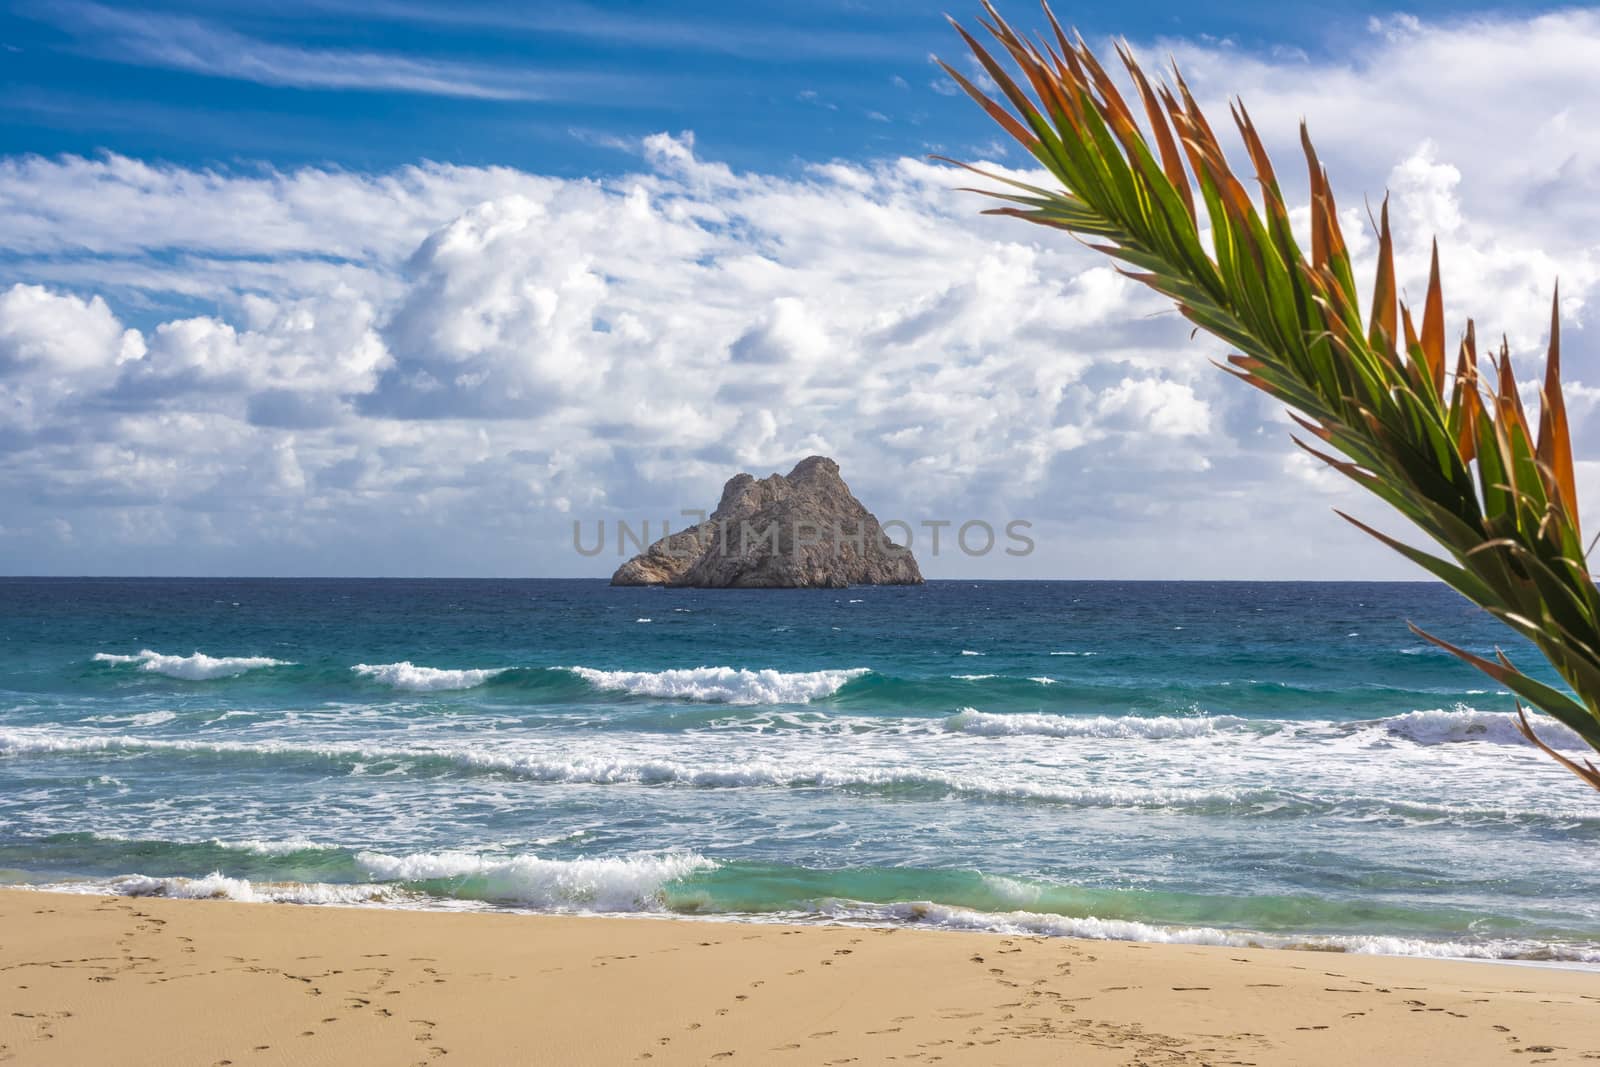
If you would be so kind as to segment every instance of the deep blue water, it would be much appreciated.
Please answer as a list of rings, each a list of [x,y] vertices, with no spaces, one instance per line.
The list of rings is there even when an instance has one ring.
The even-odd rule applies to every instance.
[[[1478,651],[1502,645],[1531,667],[1535,655],[1450,591],[1434,584],[1006,582],[810,591],[617,590],[595,581],[1,579],[0,584],[0,880],[88,889],[400,906],[636,911],[893,922],[1105,936],[1600,961],[1600,799],[1515,736],[1509,695],[1407,630],[1407,618]]]

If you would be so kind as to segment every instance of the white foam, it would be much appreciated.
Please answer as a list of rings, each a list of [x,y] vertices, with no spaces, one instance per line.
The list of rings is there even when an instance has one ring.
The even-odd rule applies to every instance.
[[[920,925],[955,931],[1248,948],[1312,950],[1374,955],[1600,965],[1600,948],[1521,940],[1445,941],[1390,935],[1288,935],[1206,927],[1169,926],[1137,921],[1025,911],[987,912],[924,901],[876,903],[829,898],[808,912],[744,916],[759,921],[801,921],[818,918],[853,925]],[[663,888],[672,881],[718,865],[693,853],[558,861],[452,852],[396,856],[362,852],[355,857],[376,877],[405,883],[477,877],[487,883],[469,888],[488,902],[535,909],[571,912],[660,912],[666,909]],[[104,882],[87,881],[14,887],[37,890],[245,902],[326,905],[374,905],[419,909],[460,908],[471,901],[422,894],[396,884],[352,883],[252,882],[215,873],[197,878],[127,875]]]
[[[441,691],[473,688],[504,672],[505,668],[495,669],[442,669],[415,665],[407,660],[402,662],[378,665],[358,664],[350,669],[356,673],[398,689],[418,691]]]
[[[980,799],[1034,801],[1084,807],[1206,807],[1277,800],[1270,791],[1127,785],[1068,787],[1037,781],[1014,781],[948,771],[885,766],[818,763],[750,758],[736,762],[688,762],[671,759],[584,758],[554,760],[471,752],[452,755],[458,762],[488,770],[497,770],[538,781],[586,784],[676,785],[697,788],[824,788],[837,790],[932,789]]]
[[[1050,685],[1057,684],[1057,680],[1047,676],[1036,676],[1028,678],[1031,681],[1043,685]]]
[[[89,717],[81,721],[88,722],[123,725],[137,727],[147,727],[159,725],[175,720],[177,716],[175,712],[164,710],[127,715],[101,715]]]
[[[995,674],[962,674],[950,676],[955,680],[976,681],[993,679],[999,676]]]
[[[946,929],[1094,939],[1254,948],[1287,948],[1367,954],[1459,959],[1513,960],[1562,960],[1581,963],[1600,963],[1600,949],[1555,947],[1536,942],[1505,939],[1476,942],[1452,942],[1382,935],[1340,935],[1294,936],[1204,927],[1163,926],[1139,921],[1068,916],[1022,911],[992,913],[948,906],[927,901],[872,904],[849,901],[827,901],[819,909],[827,917],[846,921],[914,923]]]
[[[849,789],[932,789],[983,799],[1035,801],[1085,807],[1184,807],[1276,802],[1277,795],[1270,790],[1127,785],[1065,786],[1037,780],[1015,780],[931,768],[919,769],[899,765],[748,757],[735,761],[607,756],[552,758],[481,747],[376,747],[353,743],[302,744],[283,742],[212,742],[148,739],[129,736],[66,735],[35,728],[0,729],[0,754],[41,754],[118,751],[161,751],[306,756],[364,762],[428,759],[442,760],[463,768],[508,774],[533,781],[568,784],[680,786],[696,788],[740,788],[761,787]]]
[[[265,856],[282,856],[308,850],[322,850],[337,847],[323,844],[307,838],[300,837],[283,839],[252,839],[232,841],[213,838],[209,843],[217,847],[233,850],[249,852]]]
[[[532,856],[505,856],[448,851],[397,856],[371,852],[359,852],[356,857],[374,879],[412,883],[456,879],[472,879],[471,894],[499,903],[544,909],[612,912],[657,911],[664,909],[663,887],[670,882],[718,866],[714,861],[693,853],[551,860]]]
[[[213,657],[197,651],[189,656],[166,655],[149,650],[142,650],[136,655],[122,655],[96,652],[93,661],[119,665],[137,665],[140,670],[186,680],[205,680],[236,676],[255,669],[294,665],[288,662],[266,657]]]
[[[801,672],[738,669],[729,667],[705,667],[656,671],[608,671],[580,666],[566,668],[600,690],[623,691],[636,695],[744,705],[761,704],[803,703],[834,694],[847,682],[870,672],[863,668]]]
[[[1452,709],[1421,710],[1367,723],[1362,726],[1378,725],[1389,734],[1427,745],[1457,742],[1481,742],[1506,745],[1524,745],[1529,744],[1517,729],[1517,715],[1507,712],[1484,712],[1458,702]],[[1583,750],[1588,747],[1579,735],[1550,717],[1540,714],[1529,714],[1529,720],[1539,738],[1554,748]]]
[[[258,883],[214,872],[201,878],[155,877],[136,874],[121,877],[111,881],[111,891],[128,896],[156,896],[191,899],[214,899],[258,903],[341,904],[383,903],[396,901],[398,894],[394,888],[378,885],[286,882]]]
[[[944,721],[946,731],[993,737],[1027,735],[1067,738],[1073,737],[1170,739],[1208,736],[1219,729],[1242,725],[1245,720],[1229,716],[1150,717],[1118,716],[1080,717],[1034,713],[996,714],[982,712],[972,708],[964,708]]]
[[[963,656],[982,656],[987,654],[984,652],[964,649],[959,653]]]

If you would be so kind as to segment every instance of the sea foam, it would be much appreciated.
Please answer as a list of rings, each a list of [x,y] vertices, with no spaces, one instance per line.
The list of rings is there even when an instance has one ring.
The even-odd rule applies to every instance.
[[[213,657],[197,651],[189,656],[166,655],[149,650],[142,650],[136,655],[96,653],[93,661],[117,665],[137,665],[140,670],[185,680],[206,680],[236,676],[255,669],[293,665],[288,662],[266,657]]]
[[[1200,717],[1161,717],[1107,716],[1080,717],[1034,713],[1000,714],[986,713],[967,707],[944,721],[945,731],[993,737],[1002,736],[1037,735],[1049,737],[1130,738],[1168,739],[1208,736],[1220,729],[1243,725],[1245,720],[1230,716]]]
[[[1518,717],[1512,713],[1480,711],[1464,704],[1457,704],[1451,709],[1420,710],[1362,724],[1381,727],[1386,733],[1425,745],[1459,742],[1481,742],[1506,745],[1529,744],[1517,729]],[[1529,721],[1537,735],[1547,744],[1559,749],[1585,749],[1586,745],[1576,733],[1550,717],[1540,714],[1530,714]]]
[[[869,673],[865,668],[796,672],[739,669],[728,667],[705,667],[656,671],[609,671],[580,666],[564,668],[598,689],[625,692],[633,695],[741,705],[802,703],[832,695],[851,680]]]
[[[214,899],[256,903],[352,904],[395,902],[398,896],[394,888],[379,885],[284,882],[252,882],[246,879],[229,877],[215,872],[201,878],[157,877],[134,874],[115,879],[111,882],[111,891],[128,896],[156,896],[191,899]]]
[[[373,879],[405,883],[453,882],[452,891],[496,903],[550,910],[576,910],[610,912],[657,911],[664,909],[663,888],[667,883],[718,866],[714,861],[693,853],[553,860],[532,856],[479,855],[458,850],[397,856],[361,851],[355,857]]]
[[[1460,959],[1527,960],[1600,963],[1600,950],[1511,939],[1476,941],[1441,941],[1385,935],[1326,935],[1296,936],[1207,927],[1164,926],[1140,921],[1029,912],[985,912],[924,901],[873,904],[850,901],[826,901],[819,909],[822,915],[838,921],[868,923],[907,923],[956,930],[1091,939],[1254,948],[1284,948],[1366,954]]]
[[[1041,780],[997,778],[988,775],[837,760],[796,760],[753,757],[734,761],[628,757],[620,755],[558,757],[489,747],[377,746],[354,743],[311,744],[288,742],[158,740],[122,735],[65,734],[32,728],[0,729],[0,755],[157,751],[280,758],[317,758],[357,764],[385,761],[431,761],[483,773],[499,773],[532,781],[559,784],[674,786],[704,789],[765,788],[819,788],[842,791],[921,792],[965,796],[977,800],[1038,802],[1080,807],[1196,808],[1208,810],[1281,803],[1281,796],[1273,790],[1122,785],[1067,786]]]
[[[351,668],[353,672],[394,688],[415,691],[435,691],[458,690],[473,688],[504,672],[505,668],[495,669],[444,669],[415,665],[408,661],[377,665],[359,664]]]

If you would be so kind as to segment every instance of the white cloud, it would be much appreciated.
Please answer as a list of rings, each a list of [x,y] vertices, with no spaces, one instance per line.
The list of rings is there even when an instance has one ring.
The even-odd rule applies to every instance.
[[[1211,427],[1210,411],[1206,403],[1197,397],[1190,386],[1172,381],[1125,378],[1115,386],[1101,393],[1095,404],[1095,410],[1105,424],[1133,432],[1170,437],[1180,437],[1207,434]]]
[[[729,355],[734,362],[766,364],[817,360],[829,352],[829,341],[824,331],[807,311],[804,302],[794,297],[778,297],[773,300],[767,314],[757,323],[739,335],[729,347]]]
[[[83,41],[83,47],[99,57],[135,65],[159,67],[274,86],[344,90],[382,90],[487,100],[531,100],[558,94],[558,79],[487,65],[419,60],[400,55],[356,50],[312,49],[256,39],[197,18],[146,11],[123,11],[95,3],[69,1],[38,12]]]
[[[36,569],[273,569],[408,573],[593,573],[615,561],[585,562],[569,550],[571,518],[668,516],[714,503],[723,478],[741,467],[762,475],[814,450],[834,453],[854,487],[884,517],[1035,519],[1042,534],[1027,574],[1319,575],[1410,572],[1327,519],[1329,497],[1351,492],[1295,457],[1275,407],[1207,365],[1223,351],[1075,241],[1043,229],[981,215],[964,176],[914,159],[820,163],[788,176],[738,171],[698,155],[691,136],[658,134],[641,142],[638,173],[604,180],[559,179],[506,169],[423,165],[374,176],[331,170],[200,171],[117,158],[0,160],[0,207],[7,215],[0,296],[0,490],[9,552]],[[1554,275],[1569,301],[1568,366],[1584,367],[1583,307],[1600,278],[1599,216],[1586,190],[1600,170],[1600,130],[1571,103],[1600,93],[1600,75],[1571,57],[1600,47],[1600,19],[1574,14],[1460,27],[1393,24],[1349,64],[1179,44],[1181,58],[1205,94],[1242,89],[1260,126],[1288,153],[1300,109],[1308,113],[1335,178],[1358,257],[1371,257],[1361,198],[1391,188],[1404,285],[1420,294],[1431,231],[1440,233],[1452,326],[1472,312],[1487,337],[1507,329],[1520,358],[1537,352]],[[1454,61],[1425,78],[1413,66],[1458,44],[1498,78],[1493,86]],[[1580,441],[1596,435],[1588,385],[1573,390]],[[1551,51],[1548,65],[1513,54],[1528,47]]]
[[[98,294],[86,300],[75,295],[54,293],[40,286],[17,283],[0,295],[0,374],[9,369],[37,370],[50,375],[61,373],[108,372],[121,361],[139,358],[143,353],[143,342],[137,331],[123,329],[104,300]]]

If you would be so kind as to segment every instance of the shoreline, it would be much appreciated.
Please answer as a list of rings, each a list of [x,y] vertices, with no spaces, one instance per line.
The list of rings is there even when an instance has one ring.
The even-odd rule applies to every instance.
[[[1600,974],[1600,959],[1540,958],[1535,954],[1505,956],[1397,951],[1353,947],[1347,942],[1364,938],[1445,949],[1463,943],[1389,934],[1272,933],[1241,928],[1175,925],[1139,920],[1105,920],[1028,911],[980,912],[940,904],[927,906],[994,922],[989,926],[887,919],[845,914],[832,916],[779,913],[650,910],[614,911],[540,909],[481,900],[424,896],[362,899],[356,896],[239,898],[220,883],[214,892],[185,895],[156,890],[145,892],[119,891],[113,883],[85,881],[79,889],[68,883],[0,884],[0,893],[10,891],[137,900],[345,909],[427,914],[498,915],[568,919],[647,920],[740,925],[891,930],[1015,937],[1090,943],[1112,943],[1266,951],[1308,952],[1328,955],[1512,965]],[[385,883],[324,885],[303,882],[257,883],[214,875],[203,878],[158,878],[151,881],[208,885],[212,879],[267,891],[389,889]],[[1174,935],[1162,938],[1027,929],[1025,921],[1138,929]]]
[[[1512,965],[1600,975],[1600,960],[1441,952],[1391,951],[1350,946],[1362,938],[1443,949],[1465,943],[1389,934],[1271,933],[1240,928],[1174,925],[1142,920],[1106,920],[1027,911],[983,912],[931,903],[926,906],[993,922],[989,926],[887,919],[845,914],[835,916],[746,912],[699,912],[640,909],[631,911],[557,910],[495,903],[491,901],[424,896],[363,899],[355,895],[243,898],[233,895],[234,883],[252,890],[387,890],[385,883],[325,885],[301,882],[257,883],[215,875],[200,878],[155,878],[153,882],[208,885],[217,878],[215,891],[186,895],[157,890],[133,892],[117,890],[114,883],[87,881],[78,889],[71,883],[0,884],[0,891],[139,900],[346,909],[425,914],[499,915],[566,919],[647,920],[805,928],[837,928],[999,936],[1077,942],[1193,947],[1274,952],[1307,952],[1327,955]],[[1111,929],[1139,929],[1173,935],[1159,938],[1081,932],[1076,926],[1098,926]],[[1066,932],[1025,928],[1028,920],[1037,924],[1060,923],[1070,927]]]
[[[1123,1064],[1427,1062],[1592,1063],[1600,1060],[1600,977],[1591,970],[1487,961],[1042,937],[912,928],[685,920],[672,916],[552,915],[356,907],[254,907],[246,903],[0,888],[0,989],[10,1008],[0,1019],[0,1054],[28,1063],[78,1063],[112,1057],[132,1063],[553,1062],[914,1062]]]

